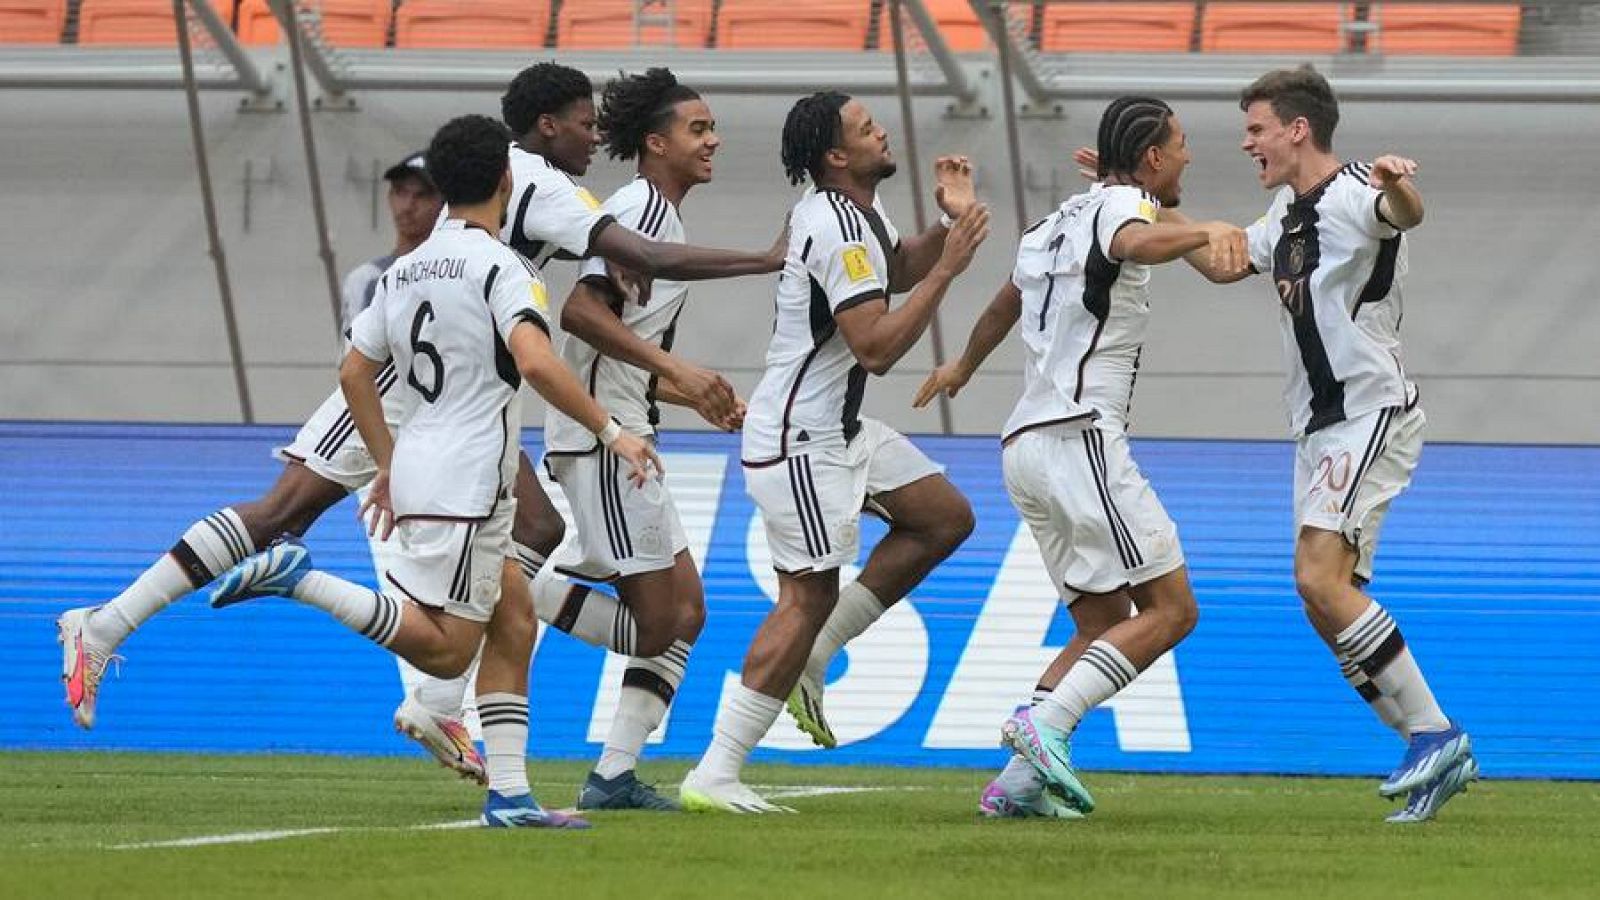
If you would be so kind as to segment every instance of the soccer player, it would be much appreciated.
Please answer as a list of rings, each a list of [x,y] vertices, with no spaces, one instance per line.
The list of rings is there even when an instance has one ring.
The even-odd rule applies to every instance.
[[[520,457],[518,388],[524,379],[552,405],[563,409],[628,466],[637,483],[654,479],[661,466],[648,442],[623,431],[562,364],[549,343],[544,284],[526,260],[495,238],[513,188],[502,125],[482,116],[464,116],[443,125],[427,149],[429,170],[450,208],[449,217],[413,253],[402,256],[381,279],[371,306],[356,319],[339,378],[351,415],[378,468],[362,511],[371,514],[368,528],[384,537],[397,528],[402,548],[379,593],[313,569],[308,552],[298,540],[280,542],[229,570],[212,591],[212,605],[224,606],[261,596],[286,596],[316,608],[432,675],[448,678],[462,674],[483,644],[477,691],[490,782],[481,822],[488,827],[588,827],[583,820],[544,810],[532,799],[526,768],[528,666],[536,625],[525,580],[511,550],[512,487]],[[375,378],[385,366],[405,374],[405,389],[416,393],[412,411],[391,437]]]
[[[974,200],[969,166],[964,158],[942,157],[935,166],[944,222],[902,243],[877,201],[877,186],[896,171],[886,133],[861,102],[836,92],[821,92],[799,100],[789,112],[782,132],[782,161],[792,184],[810,178],[815,186],[792,208],[787,260],[776,291],[776,318],[764,375],[749,402],[741,448],[747,490],[760,508],[780,586],[778,603],[757,631],[745,659],[741,679],[718,711],[712,744],[681,786],[680,799],[691,809],[759,813],[779,811],[738,780],[746,757],[770,728],[822,639],[836,640],[826,657],[903,597],[966,538],[974,523],[969,504],[938,467],[902,435],[858,414],[868,373],[883,375],[913,346],[926,328],[953,279],[965,270],[988,231],[988,210]],[[891,524],[857,580],[840,589],[838,568],[857,559],[860,514],[865,502],[882,512]],[[914,286],[906,303],[890,310],[888,294]]]
[[[1182,126],[1166,102],[1138,96],[1115,99],[1104,111],[1098,129],[1098,180],[1087,192],[1071,197],[1022,236],[1013,273],[975,324],[962,357],[932,371],[913,401],[920,408],[941,393],[954,397],[1014,326],[1024,345],[1022,393],[1001,434],[1004,479],[1009,496],[1035,537],[1051,580],[1073,617],[1077,634],[1040,678],[1032,707],[1023,706],[1004,724],[1003,735],[1016,754],[978,801],[981,815],[1078,817],[1093,810],[1095,801],[1070,767],[1070,738],[1084,715],[1116,694],[1193,629],[1198,613],[1175,526],[1131,456],[1126,432],[1133,389],[1149,317],[1151,267],[1205,248],[1220,271],[1242,271],[1247,263],[1243,231],[1226,223],[1166,224],[1157,222],[1158,209],[1179,205],[1182,174],[1190,159]]]
[[[390,252],[357,266],[346,275],[341,286],[341,331],[347,331],[356,315],[369,305],[379,277],[399,257],[414,250],[431,232],[440,215],[444,201],[426,171],[424,154],[417,150],[385,171],[383,177],[388,184],[387,200],[395,233],[395,244]]]
[[[1399,336],[1406,257],[1405,231],[1422,223],[1424,205],[1413,179],[1417,162],[1395,155],[1378,156],[1371,164],[1342,162],[1331,150],[1339,113],[1335,94],[1322,74],[1305,67],[1268,72],[1241,92],[1246,129],[1241,149],[1258,165],[1262,187],[1276,192],[1266,214],[1247,229],[1253,270],[1271,274],[1278,301],[1288,375],[1286,397],[1296,449],[1295,506],[1295,581],[1310,623],[1333,651],[1347,681],[1409,745],[1400,763],[1378,788],[1385,798],[1409,794],[1408,805],[1388,819],[1395,823],[1423,822],[1478,775],[1468,735],[1443,712],[1395,621],[1363,588],[1370,581],[1379,530],[1391,502],[1408,486],[1421,452],[1425,421],[1416,387],[1405,374]]]
[[[582,558],[569,564],[572,576],[614,584],[622,604],[575,581],[555,566],[547,566],[534,581],[534,597],[542,619],[562,623],[567,631],[605,647],[620,614],[629,613],[637,631],[624,677],[619,705],[600,757],[579,794],[578,809],[680,810],[679,804],[638,780],[634,770],[648,736],[660,725],[684,675],[687,658],[705,620],[703,588],[668,485],[657,481],[636,487],[617,457],[572,417],[552,407],[545,420],[546,467],[569,501]],[[563,307],[561,357],[627,432],[654,441],[659,401],[683,404],[689,399],[679,385],[722,377],[677,358],[671,351],[687,291],[685,282],[655,280],[647,298],[629,297],[620,268],[597,257],[583,263],[580,280]],[[692,187],[712,180],[712,158],[721,144],[707,103],[663,67],[619,78],[606,85],[597,124],[612,158],[637,160],[637,177],[608,198],[603,208],[619,222],[651,239],[681,243],[686,238],[678,210]],[[738,425],[736,410],[711,424],[733,431]]]

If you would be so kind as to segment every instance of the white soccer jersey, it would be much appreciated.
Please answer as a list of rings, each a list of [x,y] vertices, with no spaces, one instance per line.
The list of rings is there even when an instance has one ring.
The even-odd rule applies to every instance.
[[[1252,264],[1258,272],[1271,273],[1281,305],[1280,317],[1288,378],[1284,395],[1294,436],[1298,437],[1384,407],[1409,405],[1417,391],[1404,372],[1398,333],[1402,312],[1401,280],[1407,268],[1404,234],[1383,219],[1377,207],[1382,193],[1369,185],[1370,165],[1350,162],[1300,198],[1287,186],[1278,193],[1265,216],[1247,229]]]
[[[858,416],[867,375],[838,331],[833,318],[840,312],[866,302],[888,303],[889,266],[900,239],[875,196],[872,208],[863,208],[840,191],[824,189],[807,192],[791,211],[787,258],[777,286],[774,327],[763,376],[750,398],[743,431],[742,458],[748,464],[769,463],[793,454],[846,443],[860,428]]]
[[[587,189],[577,184],[569,174],[551,165],[545,157],[512,144],[508,150],[512,179],[512,195],[501,237],[511,247],[529,258],[540,270],[558,251],[575,259],[588,256],[593,239],[613,218]]]
[[[561,357],[600,404],[630,433],[645,436],[653,434],[660,415],[655,402],[655,379],[647,371],[599,354],[593,347],[569,334],[562,336]],[[604,204],[604,211],[649,239],[683,244],[686,235],[677,209],[651,182],[639,176],[613,194]],[[654,279],[645,305],[628,299],[616,310],[623,324],[643,340],[670,351],[687,289],[686,283]],[[548,451],[559,454],[592,452],[599,444],[590,431],[552,406],[547,411],[545,440]],[[608,262],[593,256],[580,266],[580,280],[598,279],[609,283]]]
[[[1053,213],[1024,233],[1011,279],[1023,298],[1018,328],[1025,348],[1022,395],[1003,428],[1006,440],[1026,429],[1099,420],[1102,428],[1124,430],[1149,315],[1149,266],[1112,260],[1109,248],[1118,230],[1132,222],[1154,223],[1158,201],[1135,186],[1094,184],[1087,192],[1069,198]]]
[[[483,519],[491,516],[501,499],[508,496],[518,465],[520,416],[515,398],[522,379],[505,344],[514,328],[524,321],[547,330],[545,285],[524,259],[485,230],[453,218],[439,227],[419,248],[399,259],[381,278],[371,306],[353,322],[351,345],[372,360],[392,359],[402,383],[414,394],[413,411],[398,430],[392,464],[392,498],[397,517]]]

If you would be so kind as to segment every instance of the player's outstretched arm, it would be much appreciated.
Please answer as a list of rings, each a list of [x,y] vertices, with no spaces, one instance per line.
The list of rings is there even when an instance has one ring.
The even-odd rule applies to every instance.
[[[1370,184],[1382,192],[1378,208],[1380,216],[1395,228],[1405,231],[1422,223],[1424,212],[1422,198],[1413,181],[1418,165],[1414,160],[1392,155],[1383,155],[1372,161]]]
[[[920,234],[903,239],[890,264],[890,293],[899,293],[910,289],[927,275],[942,253],[948,230],[942,223],[937,223]],[[952,220],[957,219],[976,202],[971,163],[966,156],[943,156],[934,161],[935,200],[942,212]]]
[[[1008,279],[975,323],[961,357],[933,370],[918,391],[913,400],[913,408],[923,408],[939,394],[954,398],[993,351],[1011,330],[1020,317],[1022,302],[1020,290]]]
[[[591,253],[646,275],[680,281],[707,280],[777,272],[783,267],[788,243],[788,220],[769,250],[759,253],[714,249],[649,239],[628,228],[612,224],[602,229],[592,242]]]
[[[990,215],[987,207],[974,203],[953,226],[938,261],[900,307],[889,311],[886,303],[860,303],[837,314],[835,320],[842,335],[860,364],[873,375],[884,375],[920,339],[951,282],[968,267],[978,247],[988,235]]]
[[[512,329],[507,345],[521,375],[546,401],[588,429],[615,454],[628,462],[634,483],[641,484],[665,470],[649,441],[624,431],[587,392],[553,350],[548,335],[542,328],[525,322]]]
[[[1235,270],[1213,264],[1213,251],[1209,245],[1184,253],[1184,259],[1196,271],[1213,283],[1224,284],[1234,283],[1254,274],[1248,254],[1248,232],[1246,232],[1246,244],[1244,248],[1243,268]],[[1158,222],[1165,224],[1188,225],[1195,224],[1193,220],[1176,210],[1164,207],[1158,211]]]
[[[681,404],[693,408],[712,425],[720,428],[733,416],[737,399],[730,384],[718,373],[693,365],[642,339],[623,323],[608,304],[605,292],[618,290],[613,283],[593,275],[578,281],[561,311],[561,328],[603,354],[649,372],[674,388],[673,396],[681,398]]]
[[[1200,262],[1194,267],[1211,280],[1236,280],[1248,274],[1249,258],[1245,230],[1228,223],[1217,221],[1179,223],[1170,221],[1147,223],[1135,221],[1118,230],[1109,249],[1112,258],[1149,265],[1162,264],[1193,253]]]

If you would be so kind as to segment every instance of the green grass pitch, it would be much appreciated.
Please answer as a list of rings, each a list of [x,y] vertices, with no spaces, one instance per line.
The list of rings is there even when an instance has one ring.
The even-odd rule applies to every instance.
[[[759,817],[630,813],[596,815],[588,833],[419,828],[472,818],[482,797],[477,789],[418,759],[126,754],[0,753],[0,897],[141,897],[616,897],[634,900],[675,897],[978,897],[1133,898],[1600,897],[1600,784],[1485,781],[1454,801],[1434,824],[1405,828],[1384,825],[1374,780],[1145,776],[1087,773],[1101,808],[1086,822],[977,820],[975,800],[990,773],[980,771],[752,766],[746,779],[766,792],[788,790],[799,815]],[[549,806],[569,805],[587,768],[583,763],[532,761],[535,792]],[[271,840],[191,846],[131,846],[221,835],[320,829]],[[643,775],[674,786],[687,766],[683,762],[646,762]],[[867,790],[819,793],[821,786]]]

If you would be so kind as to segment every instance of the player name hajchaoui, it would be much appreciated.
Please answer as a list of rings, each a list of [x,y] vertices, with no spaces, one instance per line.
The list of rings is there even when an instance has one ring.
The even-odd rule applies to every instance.
[[[404,286],[420,281],[458,278],[462,276],[466,263],[465,257],[418,260],[392,269],[396,286]]]

